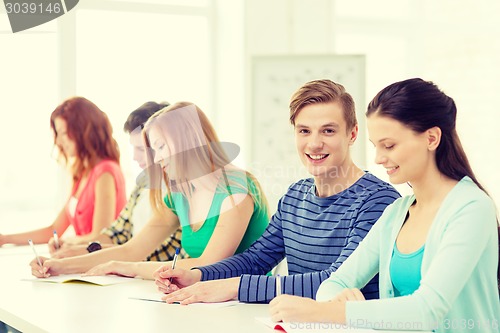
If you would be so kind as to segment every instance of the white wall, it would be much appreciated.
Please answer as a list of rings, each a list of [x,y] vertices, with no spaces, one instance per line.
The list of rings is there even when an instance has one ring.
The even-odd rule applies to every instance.
[[[392,82],[412,77],[421,77],[435,82],[456,101],[458,108],[458,131],[475,173],[500,207],[500,175],[497,171],[500,160],[497,147],[500,143],[500,114],[497,110],[500,72],[500,2],[493,0],[474,2],[459,0],[438,1],[406,0],[377,1],[363,0],[337,1],[318,0],[254,0],[245,2],[246,30],[246,50],[247,64],[253,55],[334,53],[343,54],[366,54],[366,99],[367,103],[381,89]],[[367,149],[368,168],[382,178],[387,179],[381,167],[374,165],[371,144],[359,142],[356,144],[368,144]],[[407,186],[399,186],[401,193],[409,193]],[[365,109],[367,105],[357,105],[358,109]]]
[[[67,175],[51,157],[53,139],[49,124],[50,113],[65,99],[75,95],[85,96],[97,104],[110,118],[121,152],[121,164],[127,179],[127,190],[133,189],[138,169],[133,161],[127,135],[122,130],[124,121],[130,112],[146,101],[174,101],[187,100],[197,103],[211,118],[215,118],[214,105],[216,87],[213,83],[215,44],[211,44],[213,36],[213,1],[207,0],[162,1],[136,1],[84,0],[71,11],[58,19],[26,31],[14,34],[10,32],[9,22],[3,6],[0,6],[0,111],[4,127],[0,133],[2,145],[2,160],[0,170],[0,234],[49,225],[63,205],[69,193]]]
[[[136,1],[86,0],[80,2],[75,10],[57,20],[22,33],[12,34],[4,10],[0,5],[0,113],[4,128],[0,133],[2,145],[2,162],[0,168],[0,232],[9,228],[24,228],[28,225],[45,225],[55,215],[67,193],[65,178],[50,156],[52,146],[48,120],[51,111],[65,98],[75,93],[88,96],[110,114],[123,151],[124,161],[130,171],[128,144],[120,128],[126,114],[146,100],[170,100],[188,99],[200,104],[213,120],[221,139],[238,143],[242,150],[236,164],[252,167],[249,153],[251,149],[251,58],[258,55],[317,54],[362,54],[366,56],[366,103],[384,86],[397,80],[418,76],[435,82],[456,100],[459,110],[458,129],[474,169],[500,207],[500,175],[498,168],[497,146],[500,142],[499,115],[496,109],[500,72],[500,3],[495,0],[472,2],[464,0],[351,0],[347,1],[317,0],[195,0],[186,1],[146,0]],[[381,168],[370,162],[367,167],[382,178],[386,178]],[[269,192],[272,211],[280,193]],[[367,161],[373,161],[372,145],[367,145]]]

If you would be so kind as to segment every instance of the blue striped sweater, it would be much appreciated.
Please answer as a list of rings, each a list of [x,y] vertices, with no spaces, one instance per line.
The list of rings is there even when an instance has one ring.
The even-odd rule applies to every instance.
[[[359,180],[347,189],[330,197],[323,198],[316,195],[313,178],[303,179],[291,185],[287,192],[279,201],[278,208],[264,234],[245,251],[209,266],[197,267],[202,273],[202,281],[242,276],[237,297],[244,302],[268,302],[275,297],[275,277],[265,275],[283,259],[287,258],[289,275],[282,277],[282,293],[314,298],[322,281],[326,280],[337,269],[359,244],[387,206],[400,196],[392,186],[369,173],[365,173]],[[378,298],[378,275],[362,291],[367,299]]]

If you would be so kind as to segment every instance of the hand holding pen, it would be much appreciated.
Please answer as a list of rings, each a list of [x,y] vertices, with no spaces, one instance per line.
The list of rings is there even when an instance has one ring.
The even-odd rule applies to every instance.
[[[60,249],[60,245],[58,235],[56,230],[53,231],[54,244],[56,249]]]
[[[165,265],[156,270],[153,274],[154,279],[159,291],[163,293],[170,293],[177,290],[184,288],[193,284],[201,280],[201,271],[197,269],[191,269],[176,268],[176,264],[180,249],[177,249],[173,259],[172,261],[172,265]]]
[[[180,250],[180,248],[176,248],[176,249],[173,260],[172,265],[172,272],[175,269],[176,263]],[[169,281],[171,284],[172,280],[172,277],[170,277]]]
[[[35,255],[37,262],[40,267],[42,267],[42,264],[38,255],[35,248],[33,243],[31,239],[29,239],[28,242],[31,248]]]
[[[57,231],[54,230],[53,233],[53,237],[49,240],[48,245],[50,254],[52,255],[60,249],[62,245],[62,243],[58,236]]]
[[[30,265],[32,269],[32,274],[37,277],[41,278],[50,276],[51,275],[47,273],[47,269],[43,264],[46,259],[47,258],[41,257],[39,256],[31,239],[29,239],[28,242],[35,256],[35,260],[34,258],[30,263]]]

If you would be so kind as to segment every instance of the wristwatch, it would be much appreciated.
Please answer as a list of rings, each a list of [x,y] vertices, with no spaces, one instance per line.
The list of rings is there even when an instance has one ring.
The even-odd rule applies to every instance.
[[[100,242],[96,241],[92,241],[94,242],[89,242],[89,244],[87,248],[86,248],[89,253],[91,253],[102,249]]]

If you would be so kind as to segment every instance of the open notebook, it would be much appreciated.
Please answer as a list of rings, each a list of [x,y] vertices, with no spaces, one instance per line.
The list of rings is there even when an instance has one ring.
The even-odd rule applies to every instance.
[[[46,278],[35,278],[23,279],[27,281],[41,282],[64,283],[72,283],[72,282],[93,284],[103,286],[116,284],[129,282],[134,280],[134,278],[124,277],[114,275],[96,276],[83,276],[80,274],[69,274],[65,275],[53,276]]]
[[[275,330],[290,333],[337,333],[341,332],[350,333],[357,333],[376,332],[372,329],[363,329],[340,325],[341,324],[325,323],[292,323],[274,322],[268,317],[256,317],[256,320],[269,327]]]
[[[159,292],[155,292],[157,293],[147,293],[138,295],[134,295],[129,297],[131,299],[143,300],[148,301],[160,302],[164,302],[161,298],[165,295]],[[218,302],[214,303],[193,303],[188,305],[191,306],[199,306],[217,308],[223,307],[227,307],[239,304],[239,301],[235,300],[231,300],[233,301]],[[177,304],[179,303],[175,303],[173,304]]]

